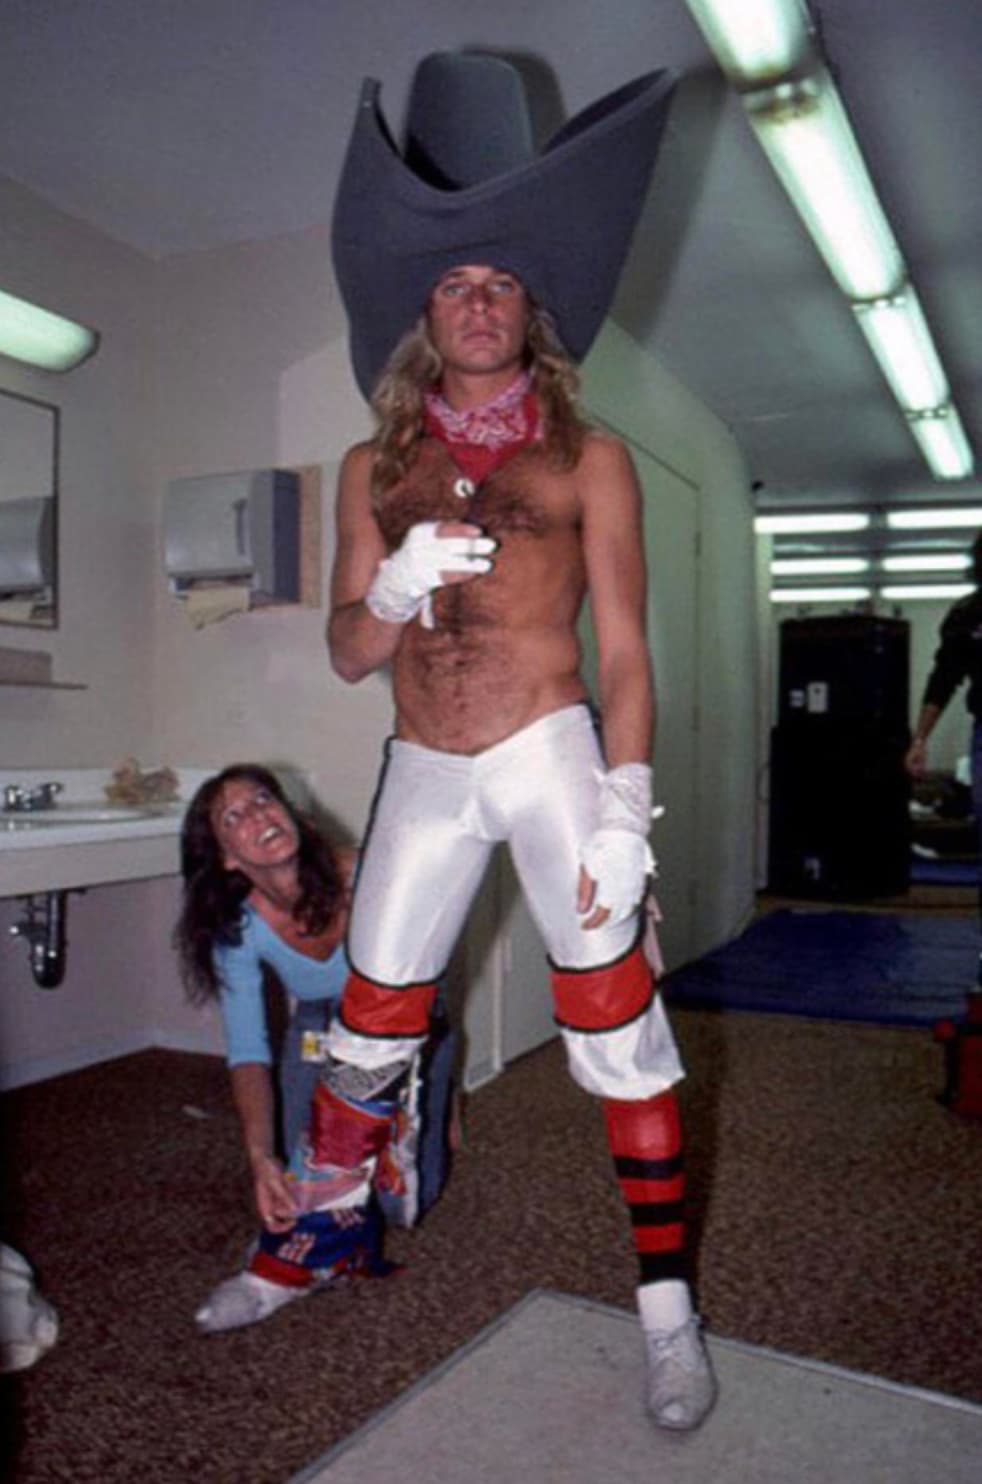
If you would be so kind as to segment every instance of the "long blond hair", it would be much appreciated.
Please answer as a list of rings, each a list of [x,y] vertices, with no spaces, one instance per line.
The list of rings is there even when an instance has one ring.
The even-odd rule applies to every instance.
[[[423,429],[424,394],[438,384],[444,364],[431,339],[424,314],[395,346],[370,402],[379,424],[374,440],[375,458],[372,481],[373,496],[376,501],[407,474]],[[578,409],[579,374],[562,345],[549,312],[532,303],[526,335],[526,361],[532,376],[532,388],[538,396],[544,431],[543,448],[549,461],[557,468],[569,469],[578,462],[587,426]]]

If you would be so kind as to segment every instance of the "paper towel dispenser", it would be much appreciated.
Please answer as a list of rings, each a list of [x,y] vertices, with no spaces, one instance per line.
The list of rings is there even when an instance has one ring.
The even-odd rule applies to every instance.
[[[241,583],[249,588],[252,604],[299,601],[300,475],[293,470],[267,469],[180,479],[170,483],[166,492],[164,518],[165,565],[172,592],[185,597],[194,586],[218,583]]]
[[[38,497],[0,501],[0,598],[33,598],[37,604],[46,605],[52,602],[55,560],[54,524],[55,520],[54,499],[50,495]]]

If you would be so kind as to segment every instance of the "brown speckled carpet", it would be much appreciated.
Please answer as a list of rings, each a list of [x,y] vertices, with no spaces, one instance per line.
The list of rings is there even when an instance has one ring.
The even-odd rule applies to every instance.
[[[625,1218],[609,1167],[598,1109],[568,1079],[558,1043],[528,1056],[468,1101],[465,1138],[448,1191],[418,1233],[396,1233],[388,1250],[408,1265],[398,1276],[297,1302],[263,1325],[224,1336],[198,1337],[190,1317],[211,1284],[237,1268],[252,1231],[249,1198],[223,1064],[217,1059],[154,1050],[5,1095],[1,1101],[8,1187],[4,1234],[31,1258],[63,1324],[59,1343],[34,1369],[1,1380],[7,1434],[4,1477],[23,1481],[278,1484],[320,1455],[532,1288],[549,1288],[631,1308],[635,1273]],[[702,1307],[716,1333],[982,1402],[982,1122],[959,1121],[935,1100],[943,1082],[941,1053],[927,1032],[759,1015],[676,1010],[673,1018],[690,1074],[683,1088]]]

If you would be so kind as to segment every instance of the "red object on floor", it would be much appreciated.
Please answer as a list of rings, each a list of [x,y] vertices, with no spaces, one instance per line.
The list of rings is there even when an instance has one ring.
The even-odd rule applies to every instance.
[[[945,1045],[947,1073],[947,1084],[942,1099],[954,1112],[971,1117],[982,1117],[982,990],[968,993],[966,1017],[963,1021],[944,1020],[937,1022],[934,1028],[934,1037]]]

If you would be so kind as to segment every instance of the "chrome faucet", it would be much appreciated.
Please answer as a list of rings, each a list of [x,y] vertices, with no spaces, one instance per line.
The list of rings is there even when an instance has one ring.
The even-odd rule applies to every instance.
[[[47,781],[30,788],[26,788],[18,784],[8,784],[3,789],[3,812],[32,812],[55,808],[56,796],[63,791],[64,785],[56,781]]]

